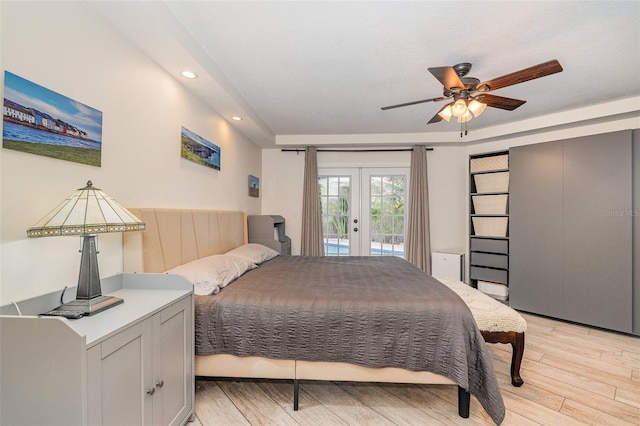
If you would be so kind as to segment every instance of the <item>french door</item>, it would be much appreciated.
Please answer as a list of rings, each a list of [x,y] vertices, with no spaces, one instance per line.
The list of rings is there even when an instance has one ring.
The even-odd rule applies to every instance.
[[[409,168],[319,168],[319,182],[325,255],[332,256],[368,256],[393,255],[405,258],[404,246],[406,237],[406,220]]]

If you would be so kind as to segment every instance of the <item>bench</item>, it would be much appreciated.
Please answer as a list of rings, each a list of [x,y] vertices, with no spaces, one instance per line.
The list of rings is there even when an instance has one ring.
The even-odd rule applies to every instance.
[[[520,368],[524,350],[525,341],[526,321],[517,311],[462,282],[441,278],[436,278],[458,294],[468,306],[486,343],[498,343],[511,344],[512,348],[511,375],[511,385],[518,387],[522,385],[523,381],[520,375]]]

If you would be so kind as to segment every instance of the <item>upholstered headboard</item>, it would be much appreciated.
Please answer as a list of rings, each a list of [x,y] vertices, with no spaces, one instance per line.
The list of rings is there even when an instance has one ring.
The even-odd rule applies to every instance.
[[[146,230],[138,232],[127,232],[123,234],[124,272],[163,272],[176,266],[207,256],[224,253],[247,242],[247,226],[246,213],[241,211],[134,208],[128,209],[145,223]]]

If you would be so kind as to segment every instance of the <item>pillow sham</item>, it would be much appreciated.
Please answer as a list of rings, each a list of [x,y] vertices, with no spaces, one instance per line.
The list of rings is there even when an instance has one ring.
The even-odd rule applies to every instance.
[[[177,274],[181,275],[194,285],[194,294],[199,295],[207,295],[216,294],[223,288],[246,271],[253,269],[257,267],[254,263],[242,257],[238,256],[224,254],[222,255],[214,255],[199,259],[193,261],[176,267],[166,271],[166,273]]]
[[[249,243],[231,250],[225,254],[230,255],[239,256],[257,265],[267,260],[269,260],[279,255],[279,252],[263,245],[255,243]]]

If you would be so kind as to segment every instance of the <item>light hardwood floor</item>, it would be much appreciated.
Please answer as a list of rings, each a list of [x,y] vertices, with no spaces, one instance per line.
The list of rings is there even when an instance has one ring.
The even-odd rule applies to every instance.
[[[519,388],[511,387],[509,377],[510,345],[490,344],[496,372],[507,411],[503,425],[640,425],[640,338],[614,333],[527,314],[523,314],[528,323],[522,373],[525,384]],[[297,412],[292,409],[292,382],[285,381],[221,379],[196,381],[196,426],[221,425],[486,425],[494,424],[473,396],[470,419],[457,417],[457,387],[451,386],[302,381],[300,387],[300,408]]]

